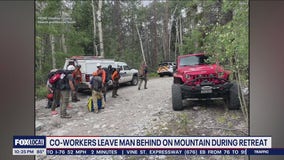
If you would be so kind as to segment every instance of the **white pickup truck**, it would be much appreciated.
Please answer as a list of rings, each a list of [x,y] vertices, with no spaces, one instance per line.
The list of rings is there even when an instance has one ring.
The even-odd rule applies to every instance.
[[[137,85],[138,83],[138,71],[137,69],[133,69],[128,66],[125,62],[115,62],[116,65],[115,66],[116,68],[120,68],[120,73],[121,79],[120,77],[119,83],[131,83],[131,85]]]
[[[100,57],[96,56],[74,56],[70,58],[66,58],[65,63],[63,69],[67,69],[67,66],[72,65],[81,65],[82,78],[82,82],[78,87],[78,91],[84,91],[89,90],[89,85],[92,74],[94,72],[97,70],[97,65],[99,62],[102,66],[102,68],[107,68],[110,64],[114,68],[120,68],[120,73],[121,77],[119,81],[120,85],[122,83],[129,83],[132,85],[137,85],[138,83],[138,70],[134,69],[132,69],[124,62],[115,62],[114,60],[110,59],[104,59]]]

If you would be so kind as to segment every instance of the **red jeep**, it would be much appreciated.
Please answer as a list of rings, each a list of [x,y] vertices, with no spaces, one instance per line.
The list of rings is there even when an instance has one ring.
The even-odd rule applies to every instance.
[[[198,99],[211,99],[220,98],[224,99],[226,104],[229,109],[240,109],[240,104],[238,96],[238,87],[237,83],[229,81],[230,71],[225,70],[217,64],[209,64],[207,60],[209,57],[202,53],[197,54],[191,54],[179,56],[177,60],[176,70],[174,74],[174,83],[172,86],[172,100],[173,110],[183,110],[183,105],[182,100],[185,99],[191,100]]]

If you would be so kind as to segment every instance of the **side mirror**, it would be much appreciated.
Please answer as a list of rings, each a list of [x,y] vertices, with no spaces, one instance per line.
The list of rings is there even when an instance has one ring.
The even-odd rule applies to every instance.
[[[175,72],[177,68],[176,66],[173,66],[173,71]]]

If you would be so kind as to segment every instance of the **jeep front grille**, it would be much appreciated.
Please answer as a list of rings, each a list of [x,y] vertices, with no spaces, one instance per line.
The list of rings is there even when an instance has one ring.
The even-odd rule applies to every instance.
[[[190,75],[190,79],[189,84],[192,85],[197,85],[203,82],[213,82],[213,84],[217,84],[224,83],[221,79],[217,78],[217,74],[202,74],[198,75]]]

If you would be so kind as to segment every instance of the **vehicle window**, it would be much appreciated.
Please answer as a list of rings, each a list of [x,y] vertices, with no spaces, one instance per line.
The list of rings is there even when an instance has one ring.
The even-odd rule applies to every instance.
[[[96,63],[87,63],[86,66],[86,70],[85,70],[87,74],[91,74],[97,70],[97,68]]]
[[[168,63],[163,63],[159,64],[159,66],[168,66],[170,64]]]
[[[123,66],[124,70],[130,70],[130,67],[126,65]]]
[[[202,55],[198,56],[194,56],[182,57],[180,60],[180,66],[191,66],[198,65],[207,64],[206,58],[207,60],[208,58],[209,57]]]

